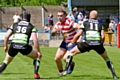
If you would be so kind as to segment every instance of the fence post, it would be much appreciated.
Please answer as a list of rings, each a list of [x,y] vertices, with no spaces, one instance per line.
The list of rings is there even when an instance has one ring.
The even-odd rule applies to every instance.
[[[45,15],[44,8],[44,4],[42,4],[42,27],[46,26],[44,25],[45,23]]]
[[[120,48],[120,22],[117,26],[118,32],[118,36],[117,34],[118,38],[118,48]]]
[[[71,7],[71,0],[68,0],[68,11],[69,13],[72,12]]]

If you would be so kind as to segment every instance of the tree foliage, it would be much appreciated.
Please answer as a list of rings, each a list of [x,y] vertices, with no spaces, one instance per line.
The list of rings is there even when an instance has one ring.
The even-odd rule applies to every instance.
[[[4,7],[9,6],[7,7],[12,6],[10,7],[16,6],[20,6],[22,4],[25,6],[41,6],[43,2],[45,5],[59,5],[63,2],[67,2],[67,0],[0,0],[0,5],[2,5]]]

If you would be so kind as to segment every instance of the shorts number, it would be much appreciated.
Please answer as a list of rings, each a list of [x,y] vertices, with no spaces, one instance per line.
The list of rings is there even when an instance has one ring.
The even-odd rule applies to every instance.
[[[18,32],[26,33],[27,29],[27,27],[25,27],[17,26],[17,31],[15,32],[17,32],[20,33]]]

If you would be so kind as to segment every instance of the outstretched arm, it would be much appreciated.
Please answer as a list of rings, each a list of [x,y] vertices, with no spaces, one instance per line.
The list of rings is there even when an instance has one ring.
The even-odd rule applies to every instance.
[[[55,36],[55,34],[57,31],[56,27],[55,29],[54,27],[52,30],[52,36]]]
[[[81,28],[76,34],[71,42],[71,43],[68,44],[68,47],[72,46],[72,43],[73,45],[76,41],[77,43],[77,41],[81,35],[82,35],[83,31]]]
[[[8,48],[8,42],[9,38],[12,34],[12,31],[13,30],[9,29],[6,34],[4,40],[4,51],[7,52]]]
[[[105,39],[105,34],[103,29],[101,32],[101,37],[103,44]]]
[[[31,35],[33,40],[34,46],[38,53],[39,52],[40,52],[39,44],[36,32],[33,32]]]

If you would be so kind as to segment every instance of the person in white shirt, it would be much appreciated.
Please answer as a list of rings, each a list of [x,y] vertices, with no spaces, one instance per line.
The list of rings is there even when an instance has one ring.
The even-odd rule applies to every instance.
[[[73,21],[75,21],[75,19],[72,13],[70,12],[67,16],[67,18]]]
[[[21,19],[19,15],[18,16],[18,12],[15,12],[15,15],[13,17],[13,22],[15,23],[20,21]]]
[[[80,12],[77,17],[78,17],[79,21],[83,21],[84,16],[82,16],[84,15]]]
[[[114,34],[114,42],[117,43],[117,26],[114,20],[111,20],[109,24],[109,28],[112,29],[112,30]]]

